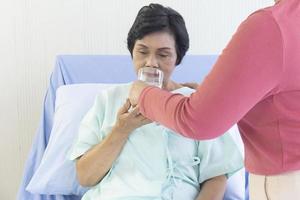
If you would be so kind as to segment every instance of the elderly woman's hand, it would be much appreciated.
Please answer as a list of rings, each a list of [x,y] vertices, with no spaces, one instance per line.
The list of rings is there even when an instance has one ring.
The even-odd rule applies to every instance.
[[[123,134],[129,135],[131,132],[140,127],[147,124],[152,123],[152,121],[146,118],[141,114],[140,115],[138,107],[132,107],[128,99],[127,99],[126,103],[119,109],[117,116],[117,120],[115,125],[114,126],[114,130]]]
[[[134,82],[131,87],[129,94],[129,99],[132,106],[136,106],[141,93],[145,87],[149,86],[149,85],[142,81],[138,80]]]

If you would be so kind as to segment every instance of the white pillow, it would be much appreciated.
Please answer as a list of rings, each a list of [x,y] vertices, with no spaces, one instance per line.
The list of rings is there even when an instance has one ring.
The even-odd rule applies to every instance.
[[[80,121],[93,104],[95,97],[103,90],[120,84],[75,84],[71,85],[66,85],[59,88],[56,93],[55,111],[53,127],[50,136],[49,142],[45,151],[40,165],[26,188],[29,192],[41,194],[53,194],[70,195],[68,194],[82,195],[89,188],[84,188],[80,186],[76,178],[75,163],[67,159],[68,152],[77,134]]]

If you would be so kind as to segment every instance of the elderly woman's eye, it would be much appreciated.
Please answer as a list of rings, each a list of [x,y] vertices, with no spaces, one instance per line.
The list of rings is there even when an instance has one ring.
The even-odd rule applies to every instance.
[[[167,54],[159,54],[159,56],[164,58],[170,56]]]
[[[145,51],[138,51],[139,53],[144,55],[148,53]]]

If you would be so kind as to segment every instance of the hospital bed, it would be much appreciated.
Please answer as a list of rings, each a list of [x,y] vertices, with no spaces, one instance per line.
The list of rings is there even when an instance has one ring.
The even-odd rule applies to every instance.
[[[53,119],[55,106],[56,92],[59,87],[64,85],[90,83],[124,83],[137,79],[134,73],[130,56],[124,55],[63,55],[57,57],[54,69],[51,75],[48,89],[44,101],[42,116],[33,143],[29,156],[26,163],[23,178],[19,190],[17,199],[22,200],[75,200],[80,199],[80,195],[68,194],[47,194],[31,193],[26,190],[27,186],[40,164],[49,141],[51,131],[53,123]],[[175,81],[180,82],[201,82],[205,76],[209,71],[216,60],[217,56],[211,55],[187,55],[183,60],[181,65],[177,66],[172,76]],[[228,187],[224,199],[229,200],[248,199],[247,172],[245,177],[242,171],[228,180]]]

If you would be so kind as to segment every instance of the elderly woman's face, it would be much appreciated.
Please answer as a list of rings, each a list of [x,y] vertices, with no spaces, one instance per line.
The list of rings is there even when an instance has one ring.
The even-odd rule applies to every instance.
[[[164,85],[166,85],[170,79],[170,77],[175,67],[177,57],[175,45],[175,40],[173,35],[166,31],[162,31],[160,32],[156,32],[146,35],[141,39],[136,41],[133,50],[133,61],[136,73],[137,73],[140,68],[145,66],[146,67],[153,67],[158,68],[163,71],[164,75]]]

